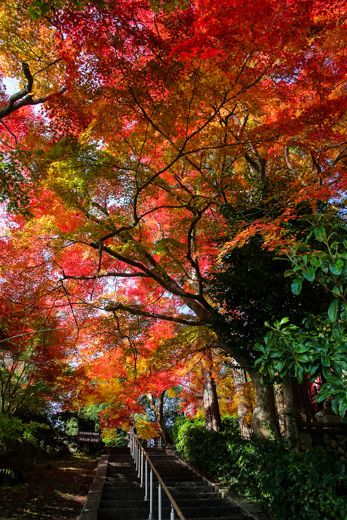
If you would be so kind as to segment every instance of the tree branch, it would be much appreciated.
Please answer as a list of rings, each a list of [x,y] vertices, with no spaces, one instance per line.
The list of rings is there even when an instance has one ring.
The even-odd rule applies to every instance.
[[[63,274],[63,279],[84,280],[94,280],[98,278],[109,277],[117,277],[128,278],[139,277],[148,278],[149,276],[148,274],[135,272],[134,273],[130,273],[122,272],[124,273],[114,272],[107,272],[109,273],[104,273],[96,275],[97,274],[90,276],[81,276],[68,275],[64,273]]]
[[[5,106],[0,109],[0,119],[2,119],[10,114],[15,111],[24,106],[42,104],[55,94],[61,94],[66,91],[66,87],[61,88],[58,92],[49,94],[46,96],[40,98],[34,99],[34,95],[32,91],[34,80],[34,78],[27,63],[23,62],[22,67],[23,73],[26,79],[26,83],[25,87],[10,97],[8,102]]]
[[[145,317],[153,319],[157,319],[174,322],[186,325],[197,326],[206,326],[206,321],[199,321],[189,320],[175,316],[172,316],[160,313],[148,312],[138,308],[132,307],[119,303],[113,303],[108,305],[103,309],[106,311],[116,313],[114,312],[121,311],[126,312],[133,315]]]

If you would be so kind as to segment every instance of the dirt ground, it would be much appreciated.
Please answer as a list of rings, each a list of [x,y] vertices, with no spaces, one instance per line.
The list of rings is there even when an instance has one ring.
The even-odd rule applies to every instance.
[[[97,463],[97,459],[89,456],[74,456],[68,459],[40,462],[34,465],[24,473],[24,484],[8,487],[0,487],[0,520],[37,520],[41,519],[58,520],[75,520],[80,513],[93,478]]]

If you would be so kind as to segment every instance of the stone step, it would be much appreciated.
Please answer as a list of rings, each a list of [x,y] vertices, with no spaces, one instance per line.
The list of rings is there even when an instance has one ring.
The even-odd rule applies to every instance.
[[[215,492],[212,487],[211,487],[207,484],[203,482],[199,483],[185,482],[174,482],[169,484],[168,483],[168,488],[176,490],[178,492],[184,492],[188,491],[192,493],[194,491],[198,492],[202,492],[206,491],[207,493],[211,492]]]
[[[203,499],[199,498],[192,497],[188,498],[180,498],[176,500],[180,508],[185,508],[190,507],[197,508],[197,507],[206,509],[207,508],[216,508],[225,507],[225,501],[220,498],[212,498],[214,499],[206,498]],[[235,505],[235,511],[240,511],[240,509]]]
[[[124,496],[125,496],[132,500],[134,499],[138,499],[139,500],[144,499],[144,490],[141,488],[133,490],[132,488],[125,489],[123,488],[120,490],[119,488],[116,488],[112,489],[105,490],[105,488],[102,495],[102,499],[106,499],[115,498],[122,500]]]
[[[198,518],[203,518],[204,520],[211,517],[220,519],[221,518],[238,519],[244,520],[245,517],[242,514],[240,510],[234,511],[227,506],[215,508],[211,507],[205,507],[202,509],[198,507],[180,508],[183,514],[187,519]]]
[[[226,516],[221,517],[211,516],[203,519],[206,520],[253,520],[254,517],[247,516],[244,514],[235,514],[237,515],[231,514]],[[199,516],[197,517],[190,517],[189,520],[199,520],[203,517]]]
[[[103,500],[100,505],[99,510],[106,511],[122,511],[125,513],[128,511],[132,512],[135,511],[143,513],[148,510],[148,506],[145,502],[137,503],[138,502],[132,503],[124,501],[120,502],[114,501],[108,501],[106,504]]]
[[[144,520],[148,518],[148,515],[145,513],[140,513],[136,511],[132,511],[130,510],[125,512],[122,510],[109,510],[99,509],[97,517],[97,520]]]
[[[136,488],[140,488],[140,483],[135,481],[117,481],[116,479],[110,482],[106,483],[105,484],[104,489],[108,489],[110,487],[126,488],[130,488],[132,487],[136,489]]]
[[[176,501],[188,500],[192,500],[192,496],[196,497],[193,499],[202,500],[206,500],[207,502],[212,500],[219,499],[220,495],[216,493],[212,493],[210,494],[206,492],[195,493],[189,492],[177,493],[173,490],[169,490]]]

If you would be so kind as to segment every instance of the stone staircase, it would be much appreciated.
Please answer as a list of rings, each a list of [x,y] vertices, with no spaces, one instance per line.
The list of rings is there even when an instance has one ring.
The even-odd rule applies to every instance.
[[[114,448],[110,453],[106,476],[97,517],[100,520],[145,520],[148,516],[148,506],[144,499],[144,490],[141,488],[133,460],[130,454],[129,448]]]
[[[250,520],[254,518],[243,511],[236,505],[223,498],[211,485],[188,467],[173,454],[167,453],[164,449],[148,448],[147,451],[153,464],[175,500],[185,518],[191,520],[203,519],[208,520]],[[147,520],[149,513],[149,503],[144,501],[144,490],[140,485],[136,470],[128,448],[112,449],[109,459],[106,477],[97,516],[97,520]],[[162,515],[163,520],[168,520],[170,516],[170,505],[163,490]],[[154,479],[153,510],[153,519],[157,518],[158,505],[157,500],[157,483]]]

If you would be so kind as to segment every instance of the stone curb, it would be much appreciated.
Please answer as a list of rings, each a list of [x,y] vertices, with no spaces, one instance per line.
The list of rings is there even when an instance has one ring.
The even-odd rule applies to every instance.
[[[249,516],[250,520],[271,520],[258,505],[253,503],[248,500],[241,497],[237,495],[228,488],[226,487],[211,481],[202,474],[196,469],[186,462],[180,458],[173,448],[168,448],[166,451],[175,455],[184,465],[190,469],[197,475],[202,478],[205,482],[215,489],[215,491],[221,494],[222,498],[224,498],[229,502],[234,504],[241,508],[243,513]]]
[[[109,453],[104,455],[102,455],[98,464],[95,476],[92,484],[88,493],[87,498],[81,513],[76,520],[97,520],[97,515],[100,503],[106,475],[109,457]]]

